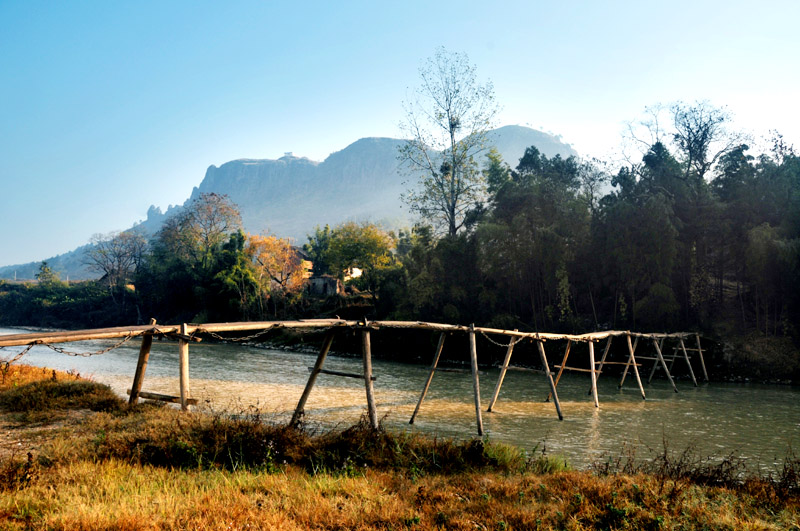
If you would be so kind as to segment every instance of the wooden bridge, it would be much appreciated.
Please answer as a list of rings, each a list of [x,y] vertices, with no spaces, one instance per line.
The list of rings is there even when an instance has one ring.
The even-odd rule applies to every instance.
[[[559,420],[563,416],[557,392],[558,383],[565,370],[590,373],[591,386],[588,392],[592,396],[595,406],[599,407],[597,380],[607,365],[624,365],[619,387],[623,386],[628,373],[632,370],[642,397],[646,398],[639,368],[643,360],[653,362],[648,382],[652,379],[656,370],[661,369],[674,390],[678,392],[671,371],[676,361],[683,360],[696,387],[697,381],[692,366],[690,353],[698,355],[705,382],[708,378],[699,334],[693,333],[639,333],[627,331],[607,331],[582,334],[533,333],[482,327],[406,321],[358,321],[335,319],[310,319],[305,320],[198,324],[157,325],[153,319],[149,325],[72,331],[40,332],[0,336],[0,347],[25,346],[25,350],[10,361],[3,362],[7,366],[35,345],[44,345],[59,351],[64,350],[51,345],[78,341],[120,339],[119,343],[100,352],[107,352],[136,337],[141,337],[140,353],[130,392],[130,403],[136,403],[140,397],[179,403],[184,411],[196,401],[190,397],[189,362],[189,344],[205,337],[237,341],[257,339],[276,329],[299,330],[324,330],[326,334],[314,365],[291,420],[294,425],[301,420],[307,400],[319,374],[364,379],[369,422],[377,429],[378,423],[373,386],[371,332],[383,329],[425,330],[440,334],[428,376],[410,422],[414,423],[436,372],[447,334],[468,334],[469,352],[478,435],[483,435],[483,430],[476,339],[476,334],[482,334],[490,341],[507,348],[495,388],[487,410],[491,412],[498,400],[507,370],[519,370],[543,373],[550,389],[546,402],[552,399]],[[179,356],[179,396],[171,396],[141,391],[154,336],[177,340]],[[363,374],[325,370],[323,366],[336,334],[344,329],[361,331]],[[514,347],[521,341],[536,342],[542,370],[510,366]],[[567,341],[560,363],[553,366],[557,371],[555,379],[547,358],[545,342]],[[575,344],[588,344],[588,368],[566,365]],[[627,343],[625,361],[610,359],[610,349],[613,338],[620,338]],[[638,344],[650,341],[656,356],[635,356]],[[606,342],[600,360],[596,359],[595,343]],[[222,333],[241,333],[256,332],[248,336],[222,337]],[[671,342],[672,352],[664,353],[665,342]],[[509,342],[501,345],[494,338]],[[686,344],[693,339],[697,347]]]

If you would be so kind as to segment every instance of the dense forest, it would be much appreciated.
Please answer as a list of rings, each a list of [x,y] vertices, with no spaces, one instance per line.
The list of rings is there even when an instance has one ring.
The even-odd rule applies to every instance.
[[[485,193],[464,212],[463,221],[453,234],[432,219],[395,235],[367,222],[318,228],[301,250],[279,237],[244,234],[236,207],[224,195],[204,194],[179,215],[170,219],[150,242],[134,231],[98,237],[85,259],[103,277],[98,281],[63,284],[44,262],[35,284],[0,283],[0,320],[7,325],[82,327],[130,324],[156,317],[159,322],[257,320],[331,315],[469,323],[525,330],[582,332],[610,328],[649,330],[699,329],[722,334],[757,332],[762,335],[797,337],[800,285],[800,157],[776,135],[767,151],[752,155],[747,143],[723,144],[716,153],[712,135],[700,140],[702,127],[722,126],[726,117],[706,104],[672,108],[675,131],[649,144],[640,159],[608,172],[609,164],[556,156],[549,159],[530,146],[512,168],[493,151],[483,156],[478,174]],[[343,282],[345,289],[324,298],[309,288],[309,275]]]

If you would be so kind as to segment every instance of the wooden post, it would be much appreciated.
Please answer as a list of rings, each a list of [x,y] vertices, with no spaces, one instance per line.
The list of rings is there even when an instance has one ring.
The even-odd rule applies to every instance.
[[[699,334],[695,334],[696,338],[698,352],[700,359],[705,381],[708,382],[709,380],[704,361],[703,351],[701,347],[700,337]]]
[[[483,426],[480,399],[480,395],[478,367],[475,332],[474,328],[474,324],[471,324],[469,333],[470,355],[473,380],[473,388],[476,413],[477,427],[478,436],[483,436]]]
[[[638,336],[632,347],[630,339],[630,334],[626,335],[629,352],[629,363],[632,363],[635,375],[643,400],[646,400],[646,396],[643,387],[640,375],[638,370],[638,366],[634,354],[635,349],[638,342]],[[621,382],[620,387],[623,386]],[[626,367],[626,373],[627,371],[627,365]],[[624,381],[624,374],[623,379]]]
[[[493,407],[497,400],[499,395],[500,389],[509,366],[510,361],[515,343],[515,342],[513,337],[509,339],[509,343],[500,373],[492,398],[487,409],[488,412],[491,412]]]
[[[618,387],[621,389],[623,386],[629,369],[631,364],[631,360],[634,359],[633,353],[638,345],[639,337],[637,336],[634,341],[631,347],[630,340],[630,335],[629,331],[626,335],[628,344],[629,356]],[[635,364],[635,361],[632,362]]]
[[[567,363],[568,357],[570,353],[571,344],[571,340],[568,340],[564,355],[556,377],[554,387],[557,388],[561,376],[564,370]],[[554,395],[552,389],[546,398],[545,402],[549,402],[550,398]]]
[[[152,333],[148,333],[143,335],[136,369],[130,395],[129,402],[132,405],[137,403],[141,390],[152,345],[153,337]],[[153,326],[156,324],[156,320],[151,318],[150,325]]]
[[[597,369],[598,373],[597,374],[599,379],[600,372],[601,374],[603,367],[610,349],[611,342],[614,336],[608,336],[607,342],[602,356]],[[591,387],[587,393],[588,394],[592,393]]]
[[[653,340],[657,350],[659,354],[655,360],[648,379],[648,384],[650,384],[657,368],[659,364],[659,360],[663,360],[663,356],[660,355],[661,349],[663,346],[665,338],[661,338],[660,343],[656,341],[655,337],[653,335]],[[664,370],[669,373],[665,363],[664,364]]]
[[[370,330],[365,328],[362,332],[362,347],[364,372],[369,421],[373,429],[378,429],[379,425],[378,423],[372,376],[371,346],[370,341]],[[367,322],[365,318],[365,327]]]
[[[599,403],[597,391],[597,373],[595,369],[595,365],[594,342],[590,340],[588,344],[589,348],[590,367],[591,373],[591,390],[595,405],[595,407],[599,408]]]
[[[187,411],[189,407],[188,401],[190,392],[189,385],[189,341],[182,338],[179,341],[179,355],[180,377],[180,396],[181,410]],[[188,336],[186,323],[181,324],[180,332],[181,336]]]
[[[658,358],[669,380],[672,385],[675,392],[677,393],[678,391],[674,381],[668,369],[665,361],[663,357],[661,349],[658,342],[654,336],[653,338],[654,346],[655,346]]]
[[[559,419],[559,420],[563,420],[561,409],[555,386],[546,356],[542,340],[537,340],[540,357],[547,378],[550,386],[551,392]]]
[[[428,377],[421,394],[418,402],[409,422],[409,424],[413,424],[432,381],[440,357],[442,352],[445,339],[445,333],[441,333],[439,337],[438,343]]]
[[[299,424],[300,420],[304,414],[305,405],[317,378],[321,370],[332,343],[334,336],[333,330],[329,330],[324,340],[316,361],[303,392],[290,422],[290,425],[295,426]]]
[[[683,338],[679,338],[680,344],[684,357],[694,385],[696,388],[698,384],[695,377],[688,354],[686,350]]]

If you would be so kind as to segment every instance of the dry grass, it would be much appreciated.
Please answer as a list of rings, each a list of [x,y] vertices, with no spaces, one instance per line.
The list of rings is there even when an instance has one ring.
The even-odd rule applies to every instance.
[[[541,529],[800,529],[800,494],[797,489],[798,458],[788,459],[781,481],[759,478],[713,481],[713,469],[700,467],[704,482],[692,477],[693,461],[684,454],[666,454],[659,470],[613,469],[626,466],[623,460],[613,461],[598,473],[564,470],[561,462],[527,456],[514,448],[478,440],[458,442],[373,430],[362,423],[345,430],[319,434],[263,423],[255,410],[233,419],[218,415],[183,414],[169,408],[146,405],[129,408],[121,403],[105,411],[89,413],[81,423],[58,426],[48,444],[0,460],[0,529]],[[69,393],[40,415],[82,402]],[[34,383],[13,388],[21,396],[40,396],[40,388]],[[86,396],[97,396],[97,389],[85,387]],[[29,426],[23,418],[16,423],[23,432]],[[731,467],[720,468],[731,477]]]

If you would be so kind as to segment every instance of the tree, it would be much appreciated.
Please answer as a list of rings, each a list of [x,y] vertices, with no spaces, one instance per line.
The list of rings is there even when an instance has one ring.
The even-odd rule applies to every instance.
[[[140,231],[132,230],[123,232],[113,232],[106,234],[95,234],[90,241],[91,245],[85,254],[84,260],[90,269],[102,274],[110,289],[124,285],[127,281],[133,277],[144,256],[147,246],[147,240]]]
[[[60,279],[58,273],[52,270],[47,261],[42,261],[39,268],[39,272],[35,276],[40,286],[47,287],[60,283]]]
[[[303,266],[303,260],[297,249],[292,246],[290,240],[271,236],[248,235],[247,253],[250,257],[259,288],[260,304],[269,300],[273,301],[275,311],[277,314],[277,300],[284,300],[287,296],[299,293],[303,288],[305,281],[305,270]]]
[[[374,224],[364,223],[346,222],[335,227],[331,232],[329,247],[327,253],[327,259],[332,272],[341,278],[347,272],[357,268],[362,271],[363,281],[367,290],[375,294],[378,286],[380,270],[390,265],[393,261],[394,239],[392,235],[384,231]]]
[[[474,69],[465,54],[450,53],[441,47],[420,70],[421,83],[414,101],[405,105],[406,117],[401,127],[410,138],[399,150],[399,158],[411,173],[418,176],[417,186],[410,189],[403,197],[411,209],[427,219],[436,220],[444,226],[448,235],[455,236],[462,227],[467,213],[483,200],[485,193],[485,181],[475,159],[486,147],[486,138],[497,112],[492,83],[478,84]]]
[[[213,265],[213,253],[234,233],[242,227],[241,217],[237,207],[227,196],[214,193],[203,193],[189,203],[185,209],[175,216],[167,220],[157,236],[160,242],[177,257],[205,270],[209,270]]]

